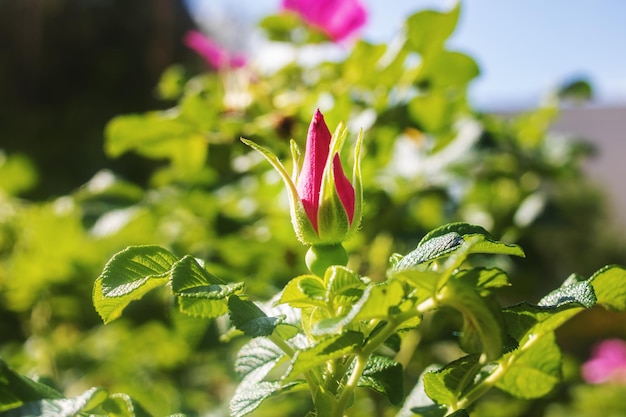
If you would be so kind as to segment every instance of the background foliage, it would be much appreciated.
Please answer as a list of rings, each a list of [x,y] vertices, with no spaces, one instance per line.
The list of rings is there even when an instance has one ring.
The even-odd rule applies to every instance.
[[[623,243],[607,230],[601,193],[586,183],[580,164],[589,153],[588,145],[549,134],[549,126],[559,113],[559,95],[522,114],[508,116],[479,113],[467,100],[467,87],[481,70],[470,56],[448,49],[445,42],[455,28],[460,9],[420,12],[407,18],[404,37],[390,45],[357,41],[342,59],[301,66],[296,60],[269,74],[250,66],[234,71],[207,71],[175,42],[192,23],[178,2],[65,2],[42,5],[37,16],[58,38],[23,32],[26,7],[15,2],[0,2],[0,29],[10,48],[0,48],[0,81],[6,107],[0,116],[0,135],[4,150],[0,162],[0,356],[21,375],[39,375],[69,397],[95,386],[129,394],[151,414],[225,412],[237,380],[231,365],[241,340],[219,341],[221,322],[193,321],[177,313],[165,291],[157,290],[130,305],[123,319],[104,326],[90,304],[93,283],[108,258],[128,245],[153,244],[167,247],[176,255],[190,254],[205,261],[210,270],[228,282],[246,281],[247,292],[264,301],[304,270],[304,248],[294,240],[281,180],[261,158],[238,140],[243,136],[276,151],[282,160],[288,160],[289,138],[303,145],[312,111],[320,106],[331,129],[341,121],[347,122],[353,139],[361,126],[365,132],[363,167],[366,202],[362,229],[348,245],[351,267],[382,281],[390,254],[409,252],[426,232],[451,220],[480,224],[503,241],[519,244],[527,254],[525,260],[496,259],[512,276],[515,292],[502,289],[497,295],[509,303],[538,299],[574,271],[588,276],[604,264],[623,262]],[[477,415],[550,415],[588,415],[595,388],[579,385],[576,368],[596,339],[626,334],[615,314],[590,310],[559,333],[566,350],[566,385],[542,402],[515,401],[496,391],[477,407]],[[407,385],[412,386],[426,365],[434,361],[449,361],[458,353],[451,347],[459,317],[444,312],[435,316],[427,332],[406,335],[414,339],[416,353],[405,359]],[[307,30],[290,16],[271,16],[260,23],[272,40],[290,44],[296,55],[312,44],[325,48],[320,34]],[[300,401],[277,401],[267,408],[280,415],[301,415],[308,407],[306,396]],[[384,400],[373,395],[358,408],[376,414]],[[54,52],[60,43],[66,45],[61,56]],[[620,397],[618,388],[602,395]],[[188,66],[168,66],[184,59]]]

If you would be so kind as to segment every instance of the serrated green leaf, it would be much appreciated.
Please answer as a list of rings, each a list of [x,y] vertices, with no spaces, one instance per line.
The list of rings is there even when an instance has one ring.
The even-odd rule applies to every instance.
[[[244,384],[240,384],[234,394],[230,402],[230,410],[232,417],[242,417],[257,409],[263,401],[269,398],[292,390],[300,386],[307,385],[301,381],[297,381],[284,385],[279,382],[273,381],[263,381],[252,385]]]
[[[357,332],[350,331],[342,334],[328,337],[319,341],[312,347],[302,350],[297,351],[292,360],[292,364],[285,377],[285,382],[289,382],[295,379],[297,376],[326,362],[333,359],[338,359],[353,352],[362,345],[364,338],[362,334]]]
[[[179,259],[165,249],[157,246],[135,246],[127,248],[113,256],[105,266],[103,272],[96,280],[94,284],[93,299],[94,306],[106,324],[119,317],[124,309],[131,301],[139,299],[150,290],[166,284],[169,280],[170,269]]]
[[[575,282],[561,287],[549,293],[538,302],[538,306],[559,307],[569,304],[576,304],[586,308],[592,308],[596,303],[596,297],[592,285],[584,280],[580,282]]]
[[[589,280],[594,289],[595,294],[597,298],[597,303],[606,308],[619,311],[626,311],[626,267],[615,265],[611,265],[603,268],[596,272]]]
[[[446,405],[455,404],[463,393],[465,389],[469,387],[480,370],[479,361],[480,355],[468,355],[452,362],[437,371],[429,372],[423,375],[425,393],[438,404]]]
[[[228,299],[228,307],[231,321],[236,328],[248,336],[252,337],[267,336],[271,335],[277,325],[281,323],[281,319],[276,317],[269,317],[257,306],[252,301],[240,299],[237,295],[231,295]]]
[[[509,357],[514,355],[515,361],[509,361],[510,365],[505,365],[505,372],[496,384],[498,388],[519,398],[528,399],[538,398],[547,395],[561,379],[561,354],[553,333],[546,333],[527,345],[521,350],[516,350],[504,356],[502,362],[507,363]]]
[[[374,285],[370,285],[364,290],[360,299],[354,303],[344,315],[337,317],[321,318],[312,329],[313,333],[317,335],[335,334],[341,331],[346,327],[357,321],[378,318],[384,319],[389,317],[390,313],[390,309],[395,309],[401,302],[404,296],[404,289],[401,283],[396,280],[390,280]]]
[[[369,387],[386,396],[392,404],[400,404],[404,398],[403,381],[403,372],[402,365],[387,357],[374,355],[369,358],[362,375],[358,382],[358,386],[363,387]]]
[[[191,256],[187,255],[173,266],[171,274],[171,287],[177,298],[179,308],[181,312],[197,317],[210,318],[215,318],[228,313],[227,299],[230,295],[241,293],[244,287],[244,283],[237,283],[227,284],[207,271]]]
[[[198,263],[196,259],[190,255],[186,255],[175,264],[172,270],[171,286],[174,293],[181,293],[193,288],[215,286],[225,284],[225,282],[210,273]]]
[[[342,266],[332,266],[326,270],[324,279],[327,292],[326,299],[332,302],[336,306],[340,306],[351,305],[355,302],[362,296],[365,285],[358,274]]]
[[[16,408],[12,408],[2,412],[2,417],[21,417],[25,416],[40,417],[73,417],[82,412],[86,412],[91,410],[99,405],[108,397],[108,393],[102,388],[92,388],[75,398],[67,399],[51,399],[47,398],[26,402]]]
[[[428,233],[418,244],[415,250],[411,252],[395,264],[393,271],[401,271],[407,269],[414,268],[423,263],[431,261],[444,256],[448,256],[462,247],[464,243],[471,242],[471,246],[468,250],[468,253],[484,253],[523,256],[525,255],[519,246],[500,242],[492,238],[490,234],[482,227],[465,223],[452,223],[436,229]]]
[[[243,378],[253,379],[257,382],[261,381],[274,366],[282,359],[286,357],[285,353],[266,337],[259,337],[251,340],[242,347],[238,352],[234,367],[236,372]],[[263,369],[264,366],[268,369]]]
[[[287,304],[297,308],[303,308],[313,306],[327,306],[325,299],[326,295],[326,290],[323,280],[314,275],[303,275],[295,278],[288,282],[282,292],[277,304]]]
[[[576,314],[584,309],[576,304],[566,304],[559,307],[541,307],[525,302],[504,308],[503,315],[508,333],[521,344],[525,343],[530,336],[537,337],[552,332]]]
[[[418,265],[435,259],[444,256],[463,244],[464,242],[463,238],[456,232],[452,232],[439,236],[435,236],[425,241],[423,240],[419,243],[416,249],[408,254],[398,262],[395,266],[396,271],[412,268]]]

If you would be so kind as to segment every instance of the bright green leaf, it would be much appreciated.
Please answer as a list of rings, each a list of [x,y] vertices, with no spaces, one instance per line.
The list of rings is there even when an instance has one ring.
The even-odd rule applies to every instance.
[[[580,305],[586,308],[592,308],[596,303],[596,297],[593,288],[589,282],[584,281],[569,284],[561,287],[553,291],[544,297],[539,301],[538,306],[543,306],[558,307],[572,303]]]
[[[241,417],[250,413],[259,407],[263,401],[269,398],[286,392],[292,390],[297,387],[305,385],[304,382],[298,381],[283,385],[279,382],[273,381],[263,381],[250,385],[241,383],[237,388],[230,402],[230,410],[232,417]]]
[[[259,337],[251,340],[242,347],[238,353],[235,363],[235,371],[250,384],[262,381],[276,364],[280,361],[286,358],[285,353],[266,337]]]
[[[227,313],[228,309],[227,298],[231,295],[243,292],[244,283],[239,283],[227,284],[207,271],[191,256],[187,255],[173,266],[171,274],[171,285],[173,291],[177,297],[179,308],[181,312],[197,317],[210,318],[215,318]]]
[[[473,383],[475,377],[480,369],[479,362],[479,355],[468,355],[450,363],[438,370],[424,374],[424,388],[427,395],[438,404],[447,405],[456,403],[463,393],[465,389]]]
[[[418,244],[416,249],[397,262],[394,267],[394,271],[400,271],[405,269],[414,268],[421,264],[444,256],[448,256],[463,245],[467,241],[471,241],[471,246],[467,253],[488,253],[521,256],[525,255],[519,246],[500,242],[492,238],[490,234],[482,227],[463,223],[452,223],[436,229],[428,233]]]
[[[356,273],[343,266],[331,266],[326,272],[324,279],[327,289],[327,300],[331,300],[335,306],[340,306],[351,305],[359,299],[362,295],[365,284]]]
[[[96,280],[94,284],[93,301],[95,308],[106,324],[119,317],[124,309],[131,301],[139,299],[146,293],[151,290],[167,283],[169,279],[170,269],[179,260],[168,251],[158,246],[135,246],[127,248],[113,256],[105,266],[103,272]]]
[[[328,337],[317,342],[314,346],[306,349],[297,351],[292,360],[292,365],[284,379],[287,382],[294,380],[297,376],[326,362],[333,359],[338,359],[355,351],[362,345],[364,339],[362,334],[357,332],[348,332],[341,334]]]
[[[516,350],[504,356],[501,362],[505,364],[505,372],[495,386],[519,398],[530,399],[545,396],[554,388],[561,378],[561,355],[553,333],[547,333],[531,342],[520,350]],[[509,356],[514,356],[515,360],[509,362]]]
[[[615,265],[611,265],[603,268],[596,272],[589,280],[593,287],[597,299],[597,303],[607,308],[619,311],[626,311],[626,268]]]
[[[314,275],[303,275],[295,278],[288,282],[283,290],[277,303],[281,304],[285,303],[297,308],[303,308],[313,306],[326,306],[325,296],[326,292],[323,281],[318,277]]]
[[[441,12],[429,10],[421,11],[408,17],[406,21],[407,39],[407,44],[415,51],[423,55],[427,55],[443,48],[445,41],[453,32],[458,20],[460,9],[459,2],[455,7],[447,12]]]
[[[231,321],[236,328],[248,336],[252,337],[267,336],[271,335],[275,328],[282,320],[276,317],[269,317],[255,304],[252,301],[240,299],[237,295],[231,295],[228,299],[228,307]]]

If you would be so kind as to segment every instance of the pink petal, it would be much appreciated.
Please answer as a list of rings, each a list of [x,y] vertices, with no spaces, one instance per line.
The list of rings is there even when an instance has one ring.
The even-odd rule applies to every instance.
[[[582,365],[581,372],[584,380],[590,383],[596,384],[610,381],[619,382],[623,382],[626,371],[626,342],[618,339],[610,339],[600,343],[593,351],[591,359]]]
[[[336,189],[343,206],[348,216],[349,223],[352,224],[355,208],[355,194],[354,189],[351,183],[345,175],[338,154],[335,154],[333,160],[333,170]]]
[[[308,131],[303,165],[301,170],[296,188],[308,217],[312,224],[314,229],[318,232],[318,214],[320,193],[324,168],[328,157],[329,149],[332,136],[324,120],[322,113],[317,109],[314,115]]]

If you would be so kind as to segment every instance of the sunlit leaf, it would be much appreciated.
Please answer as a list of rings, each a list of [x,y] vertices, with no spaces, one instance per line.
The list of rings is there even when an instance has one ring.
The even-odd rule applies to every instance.
[[[506,371],[496,384],[497,387],[519,398],[529,399],[542,397],[549,393],[561,379],[561,354],[552,332],[540,336],[521,351],[514,351],[506,355],[501,362],[506,363],[508,356],[514,355],[515,359],[512,364],[505,367]]]
[[[262,381],[251,385],[241,383],[237,388],[230,402],[230,410],[232,417],[241,417],[250,413],[259,407],[263,401],[269,398],[289,391],[299,386],[305,385],[305,382],[297,381],[288,384],[284,384],[274,381]]]
[[[619,311],[626,311],[626,270],[623,266],[611,265],[603,268],[596,272],[589,280],[594,289],[598,304],[611,309]]]
[[[286,382],[293,381],[298,375],[326,362],[333,359],[338,359],[352,352],[363,344],[363,334],[356,332],[347,332],[342,334],[328,337],[318,342],[313,346],[307,349],[297,351],[292,361],[291,367],[285,377]]]
[[[480,369],[479,362],[479,355],[470,355],[461,358],[450,363],[436,371],[424,374],[424,387],[425,391],[430,398],[437,403],[444,405],[456,403],[466,388],[472,384],[475,377]]]
[[[288,282],[281,294],[278,303],[287,303],[293,307],[326,306],[326,290],[323,280],[314,275],[303,275],[295,278]]]
[[[231,321],[236,328],[248,336],[252,337],[267,336],[271,335],[277,325],[283,320],[276,317],[269,317],[257,306],[252,301],[240,299],[237,295],[231,295],[228,299],[228,307]]]
[[[106,324],[119,317],[124,309],[131,301],[139,299],[149,291],[165,284],[169,281],[170,268],[179,260],[168,251],[158,246],[137,246],[129,247],[113,256],[105,266],[103,272],[96,280],[94,284],[93,300],[95,308]]]
[[[472,244],[469,249],[469,253],[485,253],[509,255],[524,256],[523,252],[519,246],[496,241],[483,227],[462,223],[452,223],[436,229],[428,233],[418,244],[416,249],[405,256],[395,264],[394,271],[400,271],[406,269],[413,268],[421,264],[450,254],[461,247],[466,241],[471,240]]]

